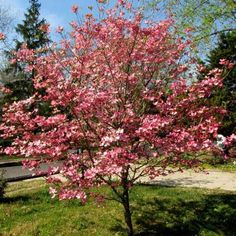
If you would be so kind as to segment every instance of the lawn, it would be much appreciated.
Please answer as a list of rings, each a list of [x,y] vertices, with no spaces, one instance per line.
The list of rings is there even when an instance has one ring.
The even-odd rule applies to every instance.
[[[18,161],[22,160],[24,159],[16,156],[1,155],[0,156],[0,162],[16,161]]]
[[[121,205],[113,201],[108,201],[104,204],[99,206],[91,200],[85,205],[81,205],[77,200],[61,201],[50,198],[47,191],[47,187],[43,181],[32,181],[30,182],[21,182],[9,186],[7,190],[7,197],[0,205],[0,236],[11,235],[18,236],[30,235],[35,236],[40,235],[51,236],[58,235],[81,236],[85,235],[94,236],[126,235],[124,225]],[[227,192],[197,189],[150,186],[135,186],[132,192],[131,197],[133,212],[133,218],[136,235],[142,236],[155,235],[173,236],[174,235],[205,235],[203,236],[224,235],[231,236],[236,235],[236,192]],[[97,191],[105,192],[109,192],[109,188],[103,187]]]
[[[236,164],[231,163],[219,164],[213,164],[205,163],[200,166],[204,168],[204,169],[220,171],[227,171],[231,172],[236,171]]]

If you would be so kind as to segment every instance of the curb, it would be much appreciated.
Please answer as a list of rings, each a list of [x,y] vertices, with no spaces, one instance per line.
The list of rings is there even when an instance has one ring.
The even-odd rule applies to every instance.
[[[26,180],[41,178],[42,177],[47,176],[47,173],[44,173],[35,175],[30,174],[22,176],[20,176],[9,178],[3,179],[7,182],[16,182]],[[59,171],[55,173],[55,175],[60,173],[59,172]]]
[[[13,161],[11,162],[0,162],[0,168],[5,167],[20,166],[22,165],[22,161]]]
[[[0,160],[0,168],[5,167],[20,166],[22,166],[22,161],[25,159],[21,159],[23,160],[11,161],[6,162],[8,161],[3,161],[1,162]],[[58,160],[58,161],[62,161],[65,159],[60,159],[62,160]],[[41,160],[39,159],[31,159],[34,160]]]
[[[7,183],[8,182],[16,182],[24,180],[33,179],[34,179],[46,176],[46,174],[41,174],[43,175],[33,175],[35,176],[29,175],[22,176],[10,178],[5,179]]]

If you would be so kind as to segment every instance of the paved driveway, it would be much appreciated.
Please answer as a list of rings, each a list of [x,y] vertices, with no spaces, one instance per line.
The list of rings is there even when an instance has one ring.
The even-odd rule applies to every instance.
[[[236,191],[236,172],[211,171],[208,171],[208,174],[203,172],[197,173],[194,172],[190,170],[187,170],[182,173],[178,172],[164,176],[159,177],[153,180],[149,180],[148,178],[142,178],[141,181],[142,183],[159,184],[157,185],[174,186],[195,187],[205,188],[212,189],[220,189],[225,190]]]
[[[4,178],[11,181],[18,180],[20,180],[30,178],[32,177],[32,172],[27,169],[25,169],[21,166],[23,165],[18,165],[14,166],[8,166],[0,167],[0,174],[2,170],[3,172],[4,170]],[[40,166],[40,170],[42,171],[46,171],[48,168],[48,164],[41,164]],[[54,168],[55,167],[61,164],[59,163],[61,162],[56,162],[58,163],[53,163]]]

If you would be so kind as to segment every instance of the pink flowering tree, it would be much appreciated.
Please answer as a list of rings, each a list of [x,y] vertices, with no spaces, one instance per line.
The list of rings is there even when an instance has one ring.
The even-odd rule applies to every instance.
[[[26,100],[16,102],[6,107],[3,117],[4,122],[1,126],[2,136],[13,140],[12,146],[2,150],[7,154],[21,155],[29,159],[24,160],[24,165],[30,168],[37,169],[41,163],[46,162],[49,166],[47,179],[52,185],[50,191],[53,197],[57,196],[61,199],[80,199],[82,203],[86,202],[88,196],[101,200],[108,197],[93,193],[94,187],[102,185],[108,185],[114,193],[114,199],[123,204],[125,221],[128,228],[128,235],[134,235],[131,215],[129,193],[133,185],[144,176],[154,178],[187,168],[197,168],[198,158],[194,154],[206,150],[217,149],[214,141],[216,137],[219,124],[218,119],[225,111],[217,107],[210,107],[208,100],[212,90],[218,86],[222,86],[222,71],[218,69],[212,70],[202,81],[189,84],[183,76],[188,70],[188,66],[180,62],[189,43],[173,36],[170,29],[174,23],[170,20],[165,20],[158,23],[152,22],[144,22],[142,14],[138,12],[133,12],[133,17],[126,18],[125,10],[132,12],[131,5],[119,0],[114,9],[106,11],[106,16],[101,20],[97,20],[90,14],[86,15],[84,23],[79,25],[75,22],[71,22],[72,29],[69,39],[62,40],[60,44],[48,50],[48,54],[38,57],[35,51],[24,48],[17,53],[17,60],[25,62],[29,65],[27,70],[34,70],[36,75],[33,80],[36,93]],[[63,165],[54,168],[49,164],[62,159]],[[49,110],[45,115],[41,110],[42,104],[47,104]],[[64,182],[53,175],[59,171],[64,177]],[[72,11],[76,14],[78,7],[73,6]],[[63,33],[63,28],[58,26],[58,33]],[[31,159],[37,157],[37,161]]]

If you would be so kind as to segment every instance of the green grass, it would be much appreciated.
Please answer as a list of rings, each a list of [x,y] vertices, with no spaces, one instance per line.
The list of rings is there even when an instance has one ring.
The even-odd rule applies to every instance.
[[[203,168],[211,170],[227,171],[236,171],[236,165],[232,163],[218,164],[213,164],[205,163],[201,165]]]
[[[0,162],[3,161],[5,162],[10,161],[19,161],[24,159],[16,156],[1,155],[0,156]]]
[[[81,205],[77,200],[63,201],[59,201],[55,199],[51,199],[47,192],[47,187],[43,181],[20,182],[19,183],[8,186],[6,199],[0,205],[0,236],[12,235],[17,236],[58,235],[81,236],[85,235],[94,236],[126,235],[125,225],[123,219],[122,207],[117,203],[113,201],[107,201],[104,205],[98,206],[93,201],[89,201],[87,205]],[[198,235],[207,236],[222,235],[231,236],[236,235],[236,192],[227,192],[187,188],[182,188],[150,186],[135,186],[131,194],[131,202],[133,213],[133,219],[136,235],[142,236],[157,235],[171,236],[176,235]],[[109,188],[103,187],[97,191],[109,193]]]
[[[205,168],[206,169],[214,170],[225,171],[236,171],[236,164],[234,164],[235,159],[231,158],[230,158],[226,160],[222,157],[218,156],[214,156],[213,154],[207,153],[203,153],[199,158],[202,162],[201,167]]]

